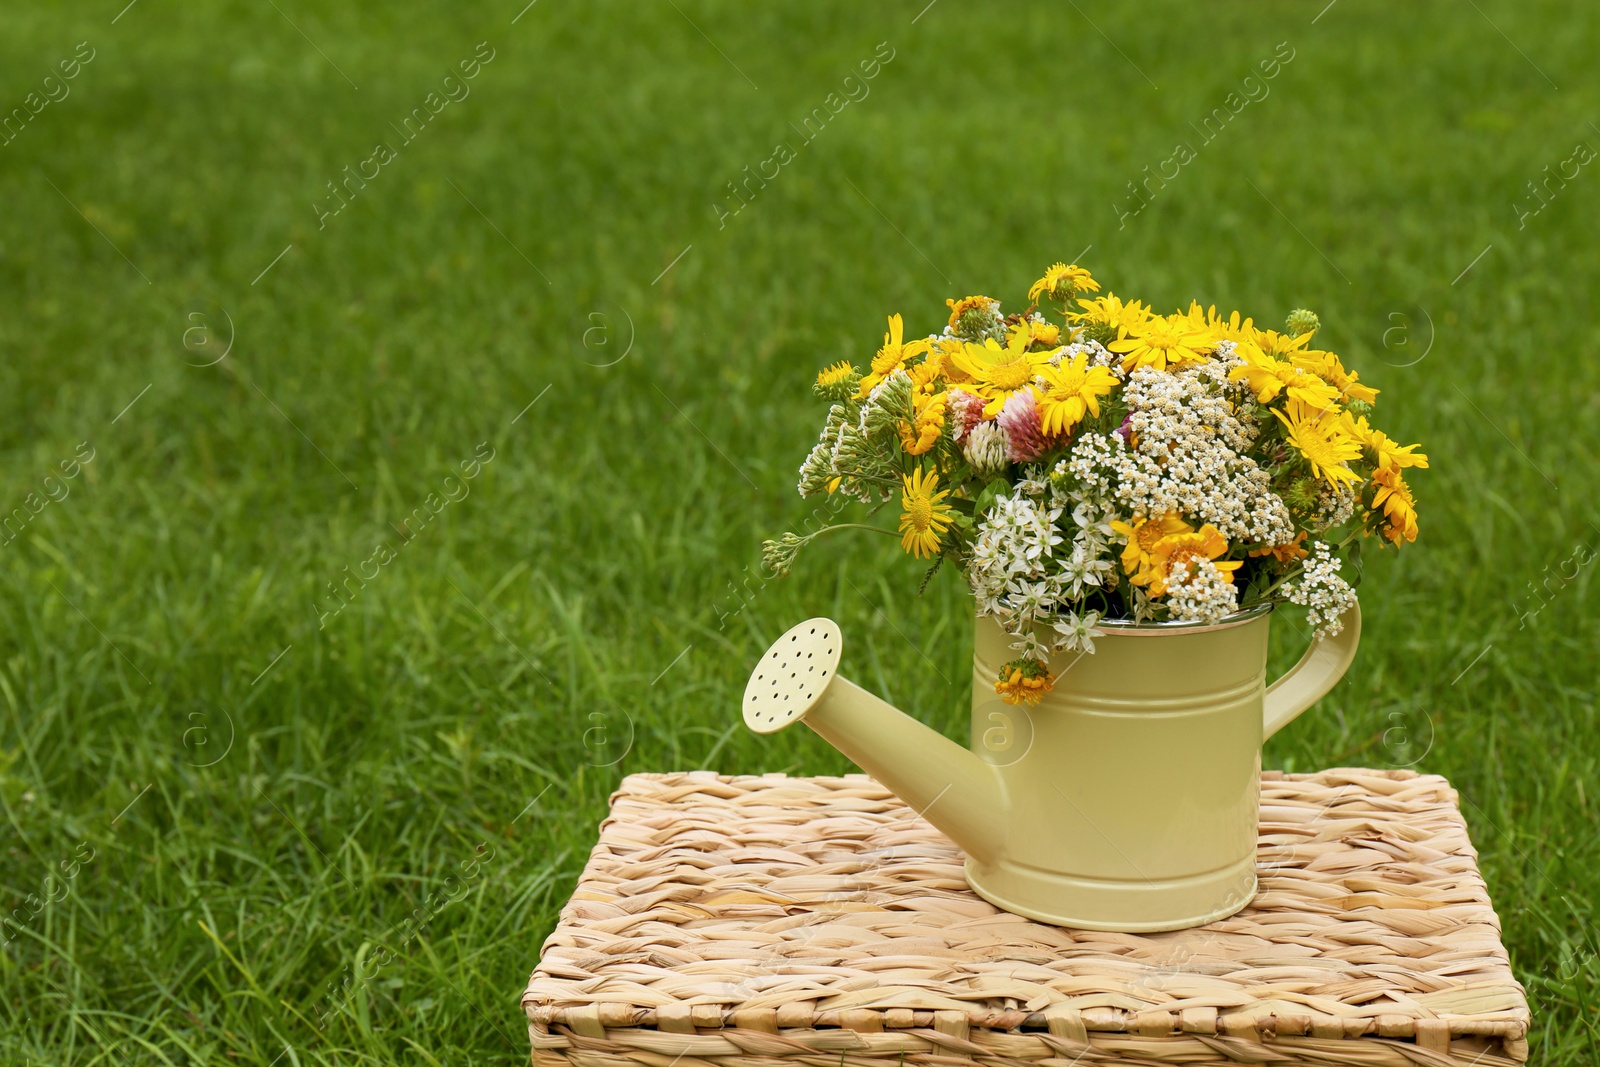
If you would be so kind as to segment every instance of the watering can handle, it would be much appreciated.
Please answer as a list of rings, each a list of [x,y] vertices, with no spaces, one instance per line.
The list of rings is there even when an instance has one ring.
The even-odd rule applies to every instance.
[[[1330,691],[1345,673],[1354,658],[1360,638],[1361,620],[1359,605],[1354,603],[1342,617],[1342,631],[1333,638],[1315,638],[1296,665],[1265,690],[1263,738],[1269,738]]]

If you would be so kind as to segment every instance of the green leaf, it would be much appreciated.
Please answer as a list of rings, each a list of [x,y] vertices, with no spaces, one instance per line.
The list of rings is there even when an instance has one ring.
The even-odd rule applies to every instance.
[[[994,480],[987,484],[981,492],[974,503],[974,514],[981,516],[993,503],[999,493],[1010,488],[1010,482],[1002,478]]]

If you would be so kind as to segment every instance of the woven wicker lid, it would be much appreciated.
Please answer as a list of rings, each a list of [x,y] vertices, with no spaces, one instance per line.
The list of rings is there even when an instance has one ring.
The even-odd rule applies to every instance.
[[[628,776],[613,797],[610,817],[522,998],[536,1046],[577,1063],[586,1048],[607,1062],[647,1044],[649,1056],[814,1056],[826,1050],[829,1029],[852,1031],[875,1049],[896,1032],[923,1051],[939,1045],[955,1059],[1043,1062],[1079,1047],[1160,1063],[1224,1062],[1409,1064],[1512,1063],[1526,1059],[1529,1010],[1514,978],[1453,790],[1441,776],[1342,768],[1312,775],[1263,775],[1257,899],[1238,915],[1202,928],[1159,934],[1098,933],[1053,927],[999,911],[966,888],[960,850],[870,778],[723,777],[706,772]],[[786,1052],[748,1043],[760,1035],[799,1035]],[[1266,1041],[1280,1053],[1262,1057],[1233,1046]],[[1361,1045],[1359,1058],[1320,1058]]]

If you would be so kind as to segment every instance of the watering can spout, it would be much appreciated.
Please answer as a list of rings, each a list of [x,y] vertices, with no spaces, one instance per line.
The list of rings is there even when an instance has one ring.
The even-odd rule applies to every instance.
[[[831,619],[813,618],[788,630],[766,651],[752,673],[743,698],[743,721],[755,733],[773,733],[800,720],[924,817],[972,857],[983,861],[993,852],[1007,818],[1005,793],[998,767],[837,674],[842,643],[840,629]]]

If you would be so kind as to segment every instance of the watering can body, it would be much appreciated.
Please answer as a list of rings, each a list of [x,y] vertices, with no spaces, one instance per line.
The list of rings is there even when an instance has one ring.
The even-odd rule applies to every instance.
[[[1326,693],[1349,666],[1359,638],[1359,610],[1352,607],[1337,638],[1316,641],[1297,665],[1269,688],[1265,676],[1271,609],[1263,607],[1211,624],[1101,624],[1093,654],[1060,653],[1050,665],[1057,682],[1033,707],[1004,704],[993,689],[1002,664],[1013,657],[1008,636],[992,618],[977,617],[974,634],[971,748],[959,745],[836,675],[841,636],[829,619],[814,619],[795,627],[768,650],[746,690],[745,721],[762,733],[801,719],[953,839],[966,853],[965,872],[973,890],[1000,908],[1034,919],[1077,928],[1137,932],[1179,929],[1215,921],[1245,907],[1255,892],[1261,742]]]

